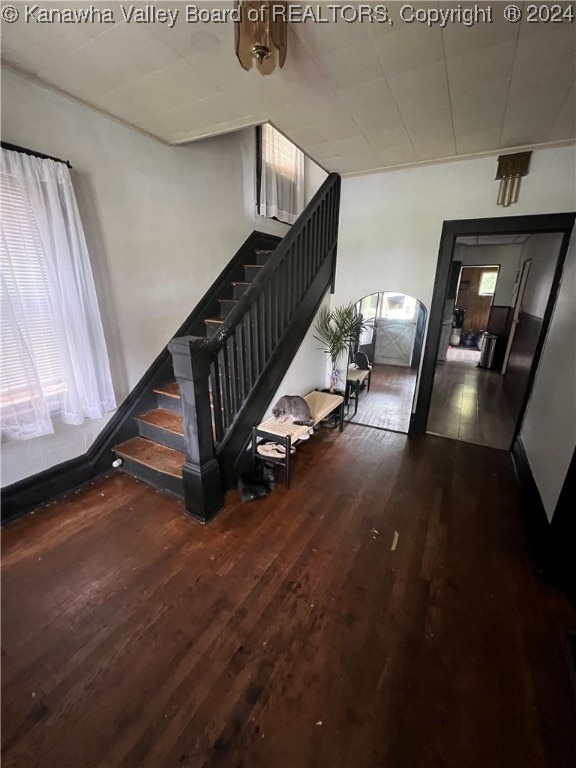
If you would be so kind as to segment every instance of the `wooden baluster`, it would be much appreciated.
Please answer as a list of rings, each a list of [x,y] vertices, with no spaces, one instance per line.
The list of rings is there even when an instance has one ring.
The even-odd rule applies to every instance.
[[[283,310],[285,294],[283,288],[284,287],[283,276],[285,262],[282,262],[279,267],[276,273],[272,278],[275,286],[275,336],[274,347],[277,344],[281,336],[284,323]]]
[[[251,307],[244,316],[242,322],[243,349],[244,363],[245,397],[247,397],[253,385],[253,349],[251,327]]]
[[[318,255],[318,268],[320,267],[325,255],[327,247],[327,225],[328,221],[327,210],[327,200],[323,199],[321,207],[321,213],[320,224],[321,230],[320,245]]]
[[[313,265],[312,278],[313,279],[316,273],[318,265],[318,252],[320,248],[320,217],[322,206],[320,205],[318,209],[318,216],[313,221],[313,235],[312,248],[311,252]]]
[[[239,408],[240,403],[238,397],[237,374],[236,349],[234,336],[232,335],[226,339],[228,365],[229,367],[229,380],[232,410],[231,417],[233,419]]]
[[[270,320],[269,324],[270,330],[270,355],[271,355],[276,345],[277,338],[276,334],[277,320],[277,299],[276,280],[274,275],[271,279],[269,285],[269,304]]]
[[[215,456],[210,404],[209,385],[211,354],[204,341],[193,337],[178,337],[169,342],[169,349],[172,355],[174,371],[180,390],[186,451],[186,457],[182,472],[186,513],[202,522],[207,522],[222,508],[224,496],[219,464]]]
[[[253,381],[256,382],[260,374],[260,351],[258,335],[258,302],[256,302],[251,306],[250,313],[250,332],[252,351],[252,363]]]
[[[306,291],[309,287],[311,285],[313,272],[313,260],[312,256],[313,252],[313,240],[314,226],[313,222],[308,222],[307,228],[306,245]]]
[[[221,384],[221,379],[218,356],[211,364],[211,375],[210,379],[211,383],[212,403],[212,420],[214,428],[215,439],[218,443],[222,440],[224,432],[223,421],[223,410]]]
[[[297,238],[294,247],[294,252],[292,262],[293,277],[292,282],[291,316],[293,316],[300,299],[300,265],[301,243],[302,239],[300,234]]]
[[[237,377],[236,375],[238,402],[238,410],[240,409],[246,397],[245,382],[244,359],[244,349],[243,330],[242,323],[235,327],[234,336],[234,346]]]
[[[261,352],[260,356],[261,366],[263,369],[268,359],[268,338],[266,317],[267,299],[267,288],[265,288],[263,293],[259,295],[258,304],[259,343]]]
[[[222,382],[222,386],[226,428],[230,427],[233,415],[232,401],[230,383],[230,373],[228,359],[227,346],[225,345],[219,350],[220,368]]]
[[[298,240],[297,238],[290,253],[290,257],[287,261],[287,294],[286,298],[287,310],[287,322],[290,322],[293,316],[294,311],[295,291],[295,281],[297,269],[297,256]]]

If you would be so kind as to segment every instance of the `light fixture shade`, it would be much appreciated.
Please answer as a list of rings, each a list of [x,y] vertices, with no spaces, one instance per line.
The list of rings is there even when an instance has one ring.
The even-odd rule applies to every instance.
[[[532,151],[524,152],[498,156],[498,165],[497,169],[496,180],[500,180],[500,185],[497,204],[506,207],[517,202],[520,188],[520,179],[528,174],[529,165]]]
[[[277,0],[236,0],[236,9],[238,19],[235,23],[235,50],[241,65],[247,72],[255,64],[257,69],[264,75],[273,73],[277,63],[281,69],[286,59],[287,45],[287,7],[288,3]]]

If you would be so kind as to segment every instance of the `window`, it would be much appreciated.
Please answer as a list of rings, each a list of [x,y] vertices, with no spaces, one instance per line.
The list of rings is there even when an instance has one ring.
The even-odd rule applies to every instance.
[[[478,294],[481,296],[494,296],[498,275],[498,270],[494,271],[486,271],[482,272]]]
[[[2,267],[2,310],[1,321],[2,343],[2,374],[0,382],[0,403],[27,401],[29,368],[34,362],[42,388],[46,395],[64,388],[63,364],[58,346],[55,322],[50,306],[47,275],[38,231],[29,203],[19,186],[4,178],[0,190],[0,202],[3,220],[1,249]],[[32,325],[36,331],[30,340],[31,347],[29,356],[23,348],[23,342],[19,328],[24,321]],[[12,311],[15,316],[13,323],[9,317]]]
[[[2,149],[0,172],[0,202],[2,210],[0,249],[1,265],[1,316],[2,354],[0,384],[0,411],[2,435],[10,439],[25,439],[53,432],[55,421],[78,425],[86,418],[97,418],[116,407],[104,338],[87,249],[68,170],[64,164]]]
[[[360,340],[361,345],[371,344],[377,319],[384,318],[402,320],[416,320],[417,300],[407,295],[391,292],[382,292],[369,295],[356,304],[358,312],[367,320],[372,320],[372,325],[363,330]]]
[[[287,223],[293,224],[304,208],[304,155],[294,144],[268,124],[263,124],[259,130],[259,156],[258,189],[258,214],[275,219]]]

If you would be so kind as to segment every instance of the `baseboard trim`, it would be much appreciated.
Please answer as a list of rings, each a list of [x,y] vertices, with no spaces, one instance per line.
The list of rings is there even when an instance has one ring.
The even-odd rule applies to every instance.
[[[93,466],[86,454],[67,461],[24,479],[2,489],[1,523],[5,524],[23,516],[35,508],[52,500],[70,491],[94,477]]]
[[[573,552],[575,539],[576,517],[573,511],[573,496],[575,489],[575,460],[574,455],[551,522],[549,521],[521,439],[517,437],[513,445],[512,452],[513,463],[519,487],[529,543],[536,572],[542,581],[559,589],[576,600],[576,553]]]
[[[545,574],[550,526],[542,500],[532,472],[522,440],[518,436],[512,447],[512,454],[513,464],[517,480],[519,486],[527,533],[534,563],[538,574],[545,579]]]

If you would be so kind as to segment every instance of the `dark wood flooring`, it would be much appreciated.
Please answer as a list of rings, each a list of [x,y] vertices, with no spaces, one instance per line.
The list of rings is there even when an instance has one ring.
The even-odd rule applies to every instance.
[[[476,363],[480,353],[464,349],[453,350],[454,359],[450,359],[445,363],[437,365],[427,428],[430,433],[500,449],[510,450],[515,424],[504,390],[504,378],[498,371],[478,368]]]
[[[236,492],[229,494],[225,510],[206,528],[183,516],[181,503],[118,472],[4,528],[3,538],[3,768],[179,767],[312,768],[548,768],[576,766],[576,701],[563,654],[559,625],[576,630],[576,606],[532,576],[509,454],[429,435],[420,439],[348,424],[342,434],[326,431],[297,448],[292,489],[279,486],[267,500],[242,505]]]
[[[352,404],[346,419],[353,422],[382,429],[388,429],[407,433],[409,428],[417,373],[415,369],[408,367],[374,364],[372,370],[370,391],[362,390],[360,394],[357,414],[353,413],[354,409]]]

